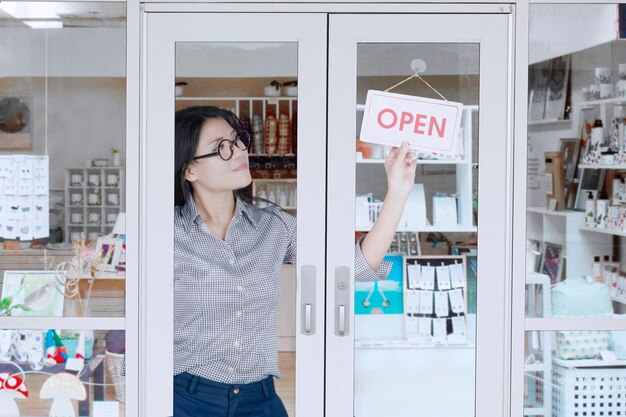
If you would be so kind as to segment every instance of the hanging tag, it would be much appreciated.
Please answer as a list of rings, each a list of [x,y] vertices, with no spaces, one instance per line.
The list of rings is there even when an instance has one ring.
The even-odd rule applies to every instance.
[[[419,299],[419,308],[420,314],[425,314],[429,315],[433,314],[433,291],[419,291],[420,294]]]
[[[454,264],[449,266],[449,270],[452,286],[452,287],[457,288],[464,288],[464,277],[462,264],[458,263]]]
[[[413,335],[418,334],[418,319],[415,317],[411,316],[407,317],[405,322],[407,335]]]
[[[447,290],[451,289],[450,270],[448,266],[441,266],[437,267],[436,266],[437,284],[439,290]]]
[[[441,318],[437,318],[439,319],[433,319],[433,336],[436,341],[445,341],[445,339],[447,335],[447,319]]]
[[[427,317],[420,317],[418,320],[419,334],[425,336],[430,336],[432,333],[431,329],[432,325],[432,319]]]
[[[418,292],[414,290],[408,290],[407,293],[407,307],[406,312],[411,313],[417,314],[420,312],[419,308],[420,304],[419,302],[420,300]]]
[[[430,290],[434,290],[435,278],[435,268],[429,265],[421,267],[421,272],[419,284],[419,289]]]
[[[83,370],[84,366],[84,359],[80,358],[68,358],[66,362],[65,370],[80,372]]]
[[[465,312],[465,302],[462,291],[459,288],[448,292],[450,300],[450,304],[454,313],[460,314]]]
[[[438,317],[445,317],[449,316],[448,301],[448,296],[447,292],[438,292],[440,291],[434,293],[435,297],[435,312]]]
[[[417,289],[418,287],[421,276],[421,269],[420,265],[416,264],[409,264],[408,267],[408,274],[409,288],[412,289]]]
[[[460,336],[465,336],[466,334],[466,322],[465,317],[452,317],[452,321],[453,333]]]

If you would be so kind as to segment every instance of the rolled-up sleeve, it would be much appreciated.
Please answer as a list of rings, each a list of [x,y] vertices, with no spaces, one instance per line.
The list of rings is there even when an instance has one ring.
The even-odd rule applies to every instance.
[[[364,282],[369,282],[379,280],[383,280],[387,278],[392,268],[393,263],[385,260],[381,261],[376,271],[372,270],[372,269],[364,256],[361,248],[361,244],[364,237],[362,237],[355,245],[355,281]]]

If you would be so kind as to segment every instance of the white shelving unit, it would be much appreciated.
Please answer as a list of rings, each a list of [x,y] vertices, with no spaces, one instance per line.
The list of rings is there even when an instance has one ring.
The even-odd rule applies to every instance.
[[[124,169],[120,167],[91,167],[89,168],[67,168],[65,174],[65,226],[64,241],[69,242],[73,233],[82,232],[86,240],[95,241],[92,237],[109,234],[112,230],[118,213],[123,212],[125,205],[125,192],[124,188],[125,180]],[[99,198],[97,204],[89,204],[89,194],[97,194]],[[72,213],[82,213],[82,223],[72,221]],[[99,177],[98,185],[92,184],[88,181],[91,174]],[[90,221],[89,213],[96,213],[100,215],[98,221]],[[109,175],[117,176],[117,185],[107,181]],[[71,177],[78,175],[82,178],[80,182],[73,182]],[[117,204],[111,201],[109,195],[117,195]],[[74,195],[81,195],[80,201],[76,202]]]
[[[578,277],[590,273],[594,256],[612,255],[612,238],[609,234],[597,233],[587,233],[583,229],[585,222],[585,213],[581,211],[566,210],[558,211],[550,211],[542,207],[529,207],[527,211],[529,218],[526,238],[534,240],[562,245],[564,250],[566,263],[566,276]]]
[[[266,196],[269,200],[268,189],[274,188],[274,192],[278,194],[282,191],[286,192],[287,205],[280,204],[280,196],[276,194],[275,198],[270,200],[280,205],[285,211],[295,212],[297,208],[297,179],[254,179],[252,183],[252,196],[259,197],[260,190],[265,190]],[[290,202],[290,197],[292,201]]]

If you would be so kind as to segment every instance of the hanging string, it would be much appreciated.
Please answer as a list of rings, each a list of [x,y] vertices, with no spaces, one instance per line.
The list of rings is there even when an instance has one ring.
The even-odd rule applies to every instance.
[[[387,92],[405,83],[414,78],[418,78],[423,82],[437,94],[443,99],[443,100],[448,101],[441,93],[425,80],[424,80],[419,74],[415,73],[414,74],[401,81],[383,91]]]

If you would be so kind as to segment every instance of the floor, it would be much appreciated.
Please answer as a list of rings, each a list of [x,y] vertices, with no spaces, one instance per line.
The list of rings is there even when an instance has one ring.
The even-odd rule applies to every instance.
[[[282,377],[276,381],[276,389],[286,408],[290,417],[295,417],[295,352],[279,352],[279,369]]]

